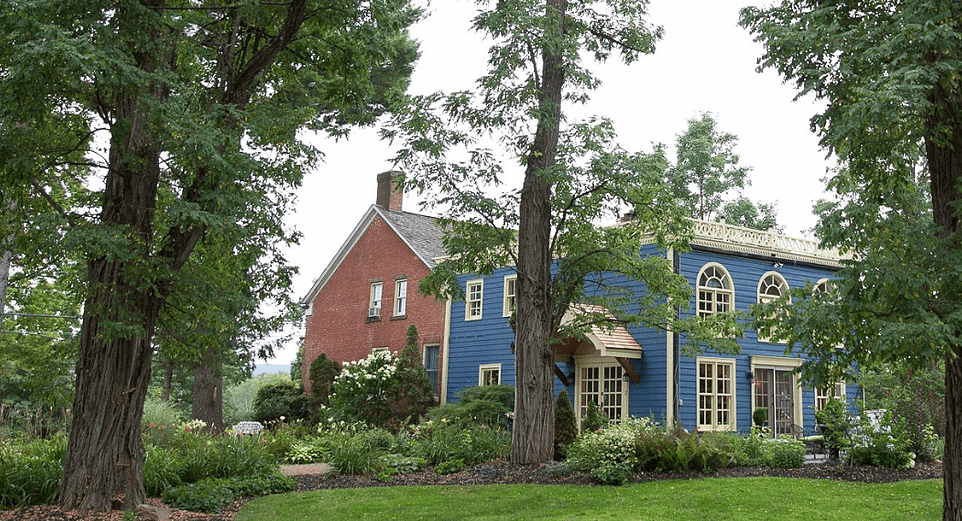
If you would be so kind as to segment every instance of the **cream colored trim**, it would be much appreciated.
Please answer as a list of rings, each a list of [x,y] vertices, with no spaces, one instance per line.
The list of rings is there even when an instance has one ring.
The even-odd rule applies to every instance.
[[[483,364],[479,365],[478,382],[479,387],[484,385],[484,375],[486,371],[497,370],[497,380],[496,384],[501,384],[502,380],[502,364],[498,363],[493,363],[491,364]]]
[[[841,261],[851,256],[840,254],[836,249],[821,249],[817,241],[790,237],[770,232],[756,230],[720,223],[693,220],[694,226],[694,236],[689,244],[700,245],[730,251],[736,251],[771,257],[775,251],[781,259],[811,262],[834,267],[841,267]]]
[[[787,368],[793,369],[801,366],[803,361],[799,358],[752,355],[750,359],[752,374],[757,368],[772,369],[779,369],[784,370]],[[805,426],[804,409],[802,405],[802,391],[799,374],[796,373],[792,375],[793,380],[794,400],[794,412],[795,424],[801,426]],[[751,409],[753,413],[755,409],[755,393],[753,388],[751,393]]]
[[[602,368],[602,375],[604,367],[617,367],[622,370],[623,379],[625,374],[624,370],[618,362],[608,357],[604,357],[596,355],[586,355],[582,356],[575,356],[575,365],[574,406],[576,417],[576,424],[580,433],[581,428],[582,416],[580,403],[582,383],[581,374],[581,369],[585,367],[598,367]],[[629,384],[622,382],[622,398],[621,417],[623,420],[628,418],[629,402]]]
[[[513,280],[515,284],[514,288],[515,292],[514,294],[515,302],[515,306],[517,303],[517,274],[513,275],[509,275],[504,277],[502,306],[502,317],[511,317],[512,311],[508,303],[508,294],[507,289],[509,280]]]
[[[667,351],[666,356],[666,412],[665,416],[667,425],[672,426],[674,423],[674,403],[675,399],[674,392],[674,353],[675,349],[674,340],[674,334],[669,326],[666,332],[666,347]],[[672,263],[674,254],[673,248],[668,248],[666,254],[668,260]]]
[[[449,360],[450,338],[450,330],[452,306],[452,301],[449,297],[445,304],[442,345],[442,358],[440,380],[440,394],[439,401],[440,405],[446,404],[447,390]]]
[[[732,358],[710,357],[697,357],[695,371],[695,395],[696,427],[697,431],[702,432],[713,431],[717,432],[728,431],[737,431],[737,394],[738,365],[736,359]],[[700,404],[699,397],[699,384],[700,370],[699,366],[703,363],[726,364],[731,366],[731,402],[729,410],[731,421],[728,426],[704,425],[700,424],[699,411]],[[713,374],[713,379],[717,377],[717,372]]]
[[[483,279],[474,279],[466,282],[465,285],[465,321],[481,320],[483,316],[484,290]],[[471,305],[473,301],[471,299],[471,291],[470,289],[472,285],[480,285],[479,296],[479,313],[476,317],[471,315]]]

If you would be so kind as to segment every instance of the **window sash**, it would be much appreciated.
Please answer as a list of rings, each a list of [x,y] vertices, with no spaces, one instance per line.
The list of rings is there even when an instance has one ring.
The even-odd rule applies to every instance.
[[[698,365],[698,386],[697,390],[698,400],[698,430],[731,430],[735,428],[734,413],[734,361],[709,361],[699,360]]]
[[[516,308],[517,302],[517,276],[508,276],[510,277],[505,277],[504,284],[503,316],[507,317],[511,315]]]
[[[373,309],[374,308],[380,310],[382,302],[383,284],[382,282],[376,282],[371,284],[370,298],[369,307]]]
[[[396,281],[395,295],[394,316],[402,316],[406,314],[406,306],[407,280],[403,279]]]
[[[476,320],[482,318],[483,290],[483,285],[481,281],[472,281],[467,283],[467,290],[466,315],[465,320]]]
[[[501,368],[500,364],[494,364],[492,365],[483,365],[479,367],[479,387],[493,385],[497,385],[501,383]]]

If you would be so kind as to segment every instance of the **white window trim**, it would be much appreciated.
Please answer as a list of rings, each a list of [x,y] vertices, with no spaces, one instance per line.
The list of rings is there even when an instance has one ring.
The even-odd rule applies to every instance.
[[[514,297],[515,307],[517,304],[517,275],[504,276],[503,295],[503,317],[511,317],[513,310],[510,305],[509,301],[509,297]],[[509,281],[513,281],[514,291],[514,295],[509,295],[508,290]]]
[[[702,432],[711,431],[716,432],[737,430],[737,364],[735,359],[731,358],[696,357],[695,376],[695,406],[697,431]],[[720,364],[729,365],[731,368],[731,399],[728,410],[730,421],[728,425],[704,424],[701,423],[700,378],[700,367],[703,363]],[[717,370],[714,370],[712,376],[713,380],[717,379]],[[716,407],[712,412],[712,417],[715,418],[717,411]],[[714,399],[712,403],[717,403]]]
[[[393,311],[393,316],[397,317],[406,315],[407,295],[407,286],[408,280],[404,278],[395,280],[395,291]],[[403,283],[404,288],[402,292],[401,288]]]
[[[701,290],[702,288],[713,293],[727,293],[729,296],[729,311],[735,310],[735,298],[734,281],[730,273],[722,264],[715,262],[709,262],[702,266],[697,275],[695,281],[695,285],[696,289],[695,294],[696,301],[695,312],[698,316],[701,316]],[[712,267],[720,269],[725,275],[729,285],[729,289],[721,289],[704,286],[700,284],[703,273]],[[712,302],[712,310],[709,314],[715,314],[719,313],[716,307],[717,303],[713,297]]]
[[[790,291],[790,287],[784,277],[776,271],[769,271],[760,276],[756,292],[756,302],[760,304],[774,301]],[[776,277],[778,281],[780,281],[779,287],[781,292],[778,298],[770,295],[762,293],[762,285],[765,280],[772,276]],[[782,344],[787,343],[784,341],[774,342],[771,338],[762,336],[761,334],[757,334],[757,338],[759,342],[768,343],[777,343]]]
[[[485,385],[484,381],[485,381],[484,377],[485,373],[493,370],[497,370],[497,374],[498,376],[496,384],[501,384],[502,380],[502,367],[500,363],[494,364],[485,364],[479,365],[479,373],[478,386],[480,387]],[[493,385],[489,383],[488,385]]]
[[[383,304],[383,281],[377,281],[370,284],[369,310],[368,317],[380,317]],[[371,310],[375,309],[377,307],[377,314],[372,314]]]
[[[465,321],[481,320],[483,315],[483,297],[484,293],[483,288],[483,279],[475,279],[466,282],[465,289],[466,289],[465,300]],[[478,284],[479,288],[478,294],[479,296],[477,301],[471,300],[471,287]],[[471,312],[471,306],[473,302],[478,302],[478,314],[474,317]]]

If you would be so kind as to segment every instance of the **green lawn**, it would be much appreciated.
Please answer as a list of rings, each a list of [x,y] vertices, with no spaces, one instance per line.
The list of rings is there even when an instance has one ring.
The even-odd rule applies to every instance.
[[[890,484],[870,484],[782,478],[716,478],[710,479],[660,481],[621,487],[537,485],[394,487],[330,490],[269,496],[246,503],[234,521],[256,521],[282,519],[286,521],[326,519],[341,521],[360,519],[396,520],[535,519],[752,520],[888,520],[917,519],[936,520],[941,518],[942,480],[906,481]]]

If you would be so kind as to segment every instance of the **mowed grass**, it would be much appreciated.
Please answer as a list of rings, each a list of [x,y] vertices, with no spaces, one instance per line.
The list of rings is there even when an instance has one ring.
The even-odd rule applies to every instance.
[[[387,487],[329,490],[268,496],[246,503],[234,521],[299,520],[329,519],[339,521],[359,519],[397,520],[447,520],[574,519],[597,520],[607,519],[670,520],[761,520],[784,519],[817,520],[865,520],[942,519],[942,480],[909,481],[887,484],[846,483],[834,481],[779,478],[714,478],[708,479],[660,481],[617,487],[552,485],[522,485]]]

